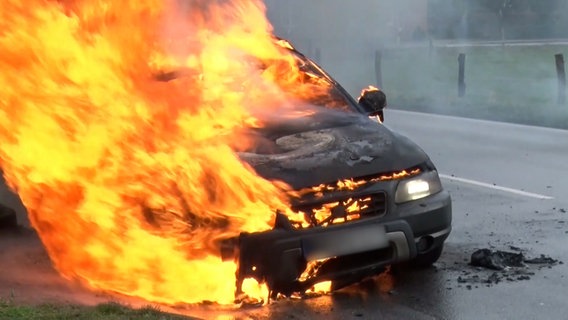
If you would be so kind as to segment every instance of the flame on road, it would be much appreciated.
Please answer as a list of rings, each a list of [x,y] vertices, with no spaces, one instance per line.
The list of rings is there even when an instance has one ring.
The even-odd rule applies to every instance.
[[[294,58],[275,42],[261,2],[254,0],[138,0],[108,1],[52,0],[36,1],[4,0],[0,6],[0,165],[9,184],[22,198],[31,220],[58,271],[67,278],[77,280],[94,289],[121,293],[163,303],[211,301],[230,303],[234,299],[236,265],[232,262],[220,262],[218,240],[245,232],[270,229],[276,208],[289,212],[285,184],[261,179],[236,156],[234,150],[244,148],[249,142],[240,133],[243,128],[263,125],[261,115],[270,106],[292,106],[291,97],[314,93],[314,85],[299,86]],[[167,81],[155,81],[161,73],[184,71]]]

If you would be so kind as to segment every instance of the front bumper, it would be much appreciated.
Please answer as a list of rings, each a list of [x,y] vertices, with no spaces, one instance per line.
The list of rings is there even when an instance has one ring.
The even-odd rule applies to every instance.
[[[237,281],[237,293],[240,293],[243,280],[247,278],[253,278],[268,285],[273,295],[280,293],[288,296],[294,293],[306,291],[315,284],[324,281],[332,281],[337,286],[358,281],[379,272],[388,265],[410,260],[422,253],[426,253],[444,242],[451,230],[451,198],[445,190],[435,195],[390,209],[392,213],[376,218],[368,218],[337,225],[299,230],[285,228],[277,221],[286,217],[278,216],[274,230],[257,233],[244,233],[238,238],[224,244],[223,259],[234,259],[238,261]],[[305,279],[300,278],[309,262],[324,261],[316,273]]]

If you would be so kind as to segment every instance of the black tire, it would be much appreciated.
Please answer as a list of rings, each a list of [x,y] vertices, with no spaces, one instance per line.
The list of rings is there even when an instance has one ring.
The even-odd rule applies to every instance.
[[[421,269],[423,268],[427,268],[433,265],[440,257],[442,253],[443,249],[443,244],[433,248],[427,252],[419,255],[412,260],[408,262],[408,265],[412,267]]]
[[[440,257],[443,250],[443,244],[433,248],[426,253],[420,254],[411,260],[396,264],[391,265],[390,269],[391,273],[396,274],[411,272],[414,270],[426,269],[431,267]]]

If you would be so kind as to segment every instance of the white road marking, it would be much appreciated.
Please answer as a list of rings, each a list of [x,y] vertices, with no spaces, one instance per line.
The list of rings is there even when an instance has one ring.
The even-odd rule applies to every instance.
[[[523,196],[534,198],[542,200],[550,200],[554,199],[554,197],[533,193],[511,188],[496,185],[469,179],[462,178],[443,174],[438,174],[441,178],[449,180],[478,186],[510,193]]]

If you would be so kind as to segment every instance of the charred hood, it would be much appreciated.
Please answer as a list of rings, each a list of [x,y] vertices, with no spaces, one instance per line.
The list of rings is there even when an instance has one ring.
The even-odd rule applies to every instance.
[[[343,179],[356,178],[404,170],[420,165],[428,160],[428,156],[415,144],[407,138],[391,131],[387,127],[359,114],[325,110],[306,117],[276,121],[267,125],[264,129],[251,133],[258,137],[259,144],[251,151],[238,153],[241,158],[255,168],[258,174],[269,180],[282,180],[297,189],[324,183],[330,183]]]

